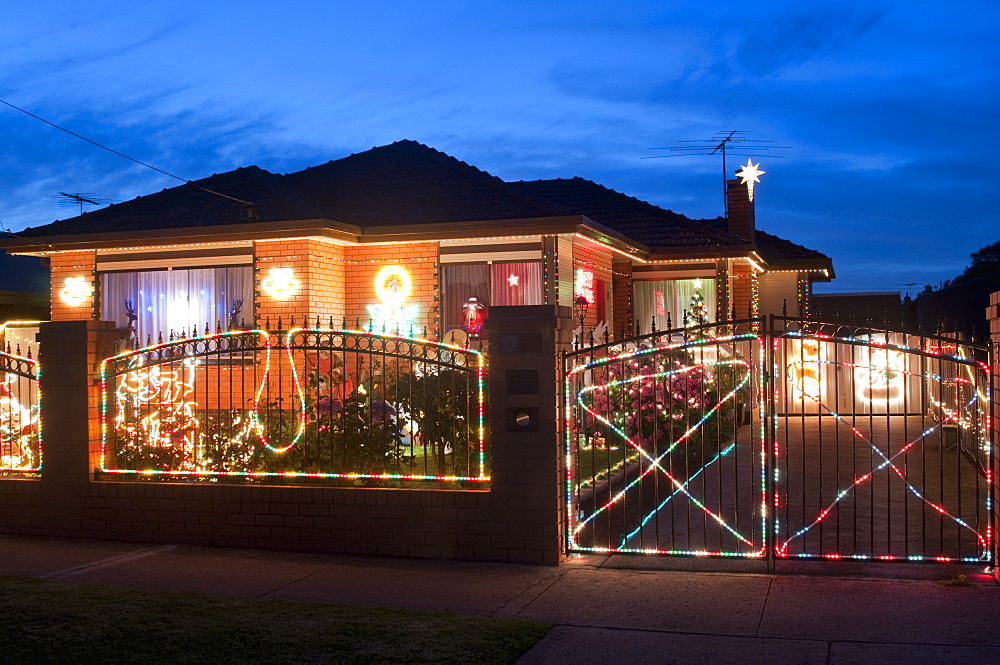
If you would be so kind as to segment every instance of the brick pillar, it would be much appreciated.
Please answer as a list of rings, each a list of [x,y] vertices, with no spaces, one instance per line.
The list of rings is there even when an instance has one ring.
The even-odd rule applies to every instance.
[[[99,465],[101,434],[98,368],[100,361],[113,352],[114,344],[121,336],[112,322],[88,320],[43,322],[39,325],[40,407],[43,425],[41,491],[52,533],[70,533],[79,528],[86,517],[81,498],[87,495],[91,474]]]
[[[632,276],[632,266],[630,260],[620,259],[616,255],[612,263],[613,272],[612,297],[613,301],[612,310],[611,338],[614,339],[624,333],[626,337],[631,336],[634,330],[634,323],[632,305],[633,293]]]
[[[573,325],[570,307],[541,306],[493,307],[487,323],[490,341],[489,380],[492,484],[491,499],[496,531],[493,537],[493,547],[507,550],[507,560],[556,565],[562,556],[564,517],[563,501],[564,467],[561,437],[561,352],[570,345]]]

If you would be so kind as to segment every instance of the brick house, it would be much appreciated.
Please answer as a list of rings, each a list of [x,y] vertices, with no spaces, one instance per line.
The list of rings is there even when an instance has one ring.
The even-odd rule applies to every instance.
[[[102,319],[136,330],[140,342],[219,327],[297,321],[343,321],[385,328],[412,328],[434,337],[465,326],[470,297],[487,309],[491,305],[571,304],[582,293],[590,303],[586,316],[588,328],[604,323],[614,332],[678,326],[697,291],[711,317],[731,313],[806,313],[812,282],[833,278],[829,257],[755,229],[753,203],[740,180],[729,181],[730,219],[695,221],[579,178],[508,183],[420,143],[402,141],[285,175],[249,166],[26,231],[1,243],[9,253],[47,257],[50,263],[52,320]]]

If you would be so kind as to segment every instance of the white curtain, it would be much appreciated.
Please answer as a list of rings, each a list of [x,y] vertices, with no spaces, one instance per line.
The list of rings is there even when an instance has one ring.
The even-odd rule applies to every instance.
[[[684,313],[691,310],[696,291],[701,293],[708,313],[708,322],[716,321],[716,280],[703,278],[699,280],[691,279],[665,280],[637,280],[633,282],[633,308],[635,320],[643,334],[649,332],[654,318],[657,330],[666,330],[668,326],[668,315],[672,328],[684,327]]]
[[[230,311],[242,300],[242,305],[236,323],[242,318],[252,323],[253,313],[253,284],[252,269],[249,265],[217,268],[167,270],[138,272],[106,273],[102,275],[102,315],[105,320],[115,321],[118,326],[124,327],[128,324],[127,302],[132,303],[137,319],[137,331],[140,342],[168,337],[171,331],[177,336],[183,331],[188,334],[204,332],[206,326],[213,332],[218,324],[224,329],[230,328]]]
[[[493,305],[543,305],[542,273],[542,264],[539,260],[529,262],[496,262],[491,265],[491,296]]]

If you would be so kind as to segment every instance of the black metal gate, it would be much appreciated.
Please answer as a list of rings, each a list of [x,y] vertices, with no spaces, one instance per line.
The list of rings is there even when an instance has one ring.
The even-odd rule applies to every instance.
[[[991,441],[988,349],[945,337],[930,337],[773,317],[676,329],[574,350],[565,357],[568,547],[571,552],[867,560],[995,562],[993,499],[994,456]]]

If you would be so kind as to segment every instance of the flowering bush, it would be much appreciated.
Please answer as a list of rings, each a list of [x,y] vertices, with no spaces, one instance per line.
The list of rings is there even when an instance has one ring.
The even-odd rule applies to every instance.
[[[667,452],[681,453],[704,458],[717,452],[723,443],[724,434],[731,432],[735,414],[737,388],[741,379],[737,366],[727,363],[697,361],[690,351],[644,349],[594,369],[591,385],[583,394],[583,405],[587,412],[584,423],[586,437],[613,443],[626,439],[630,447],[640,447],[654,457]]]

